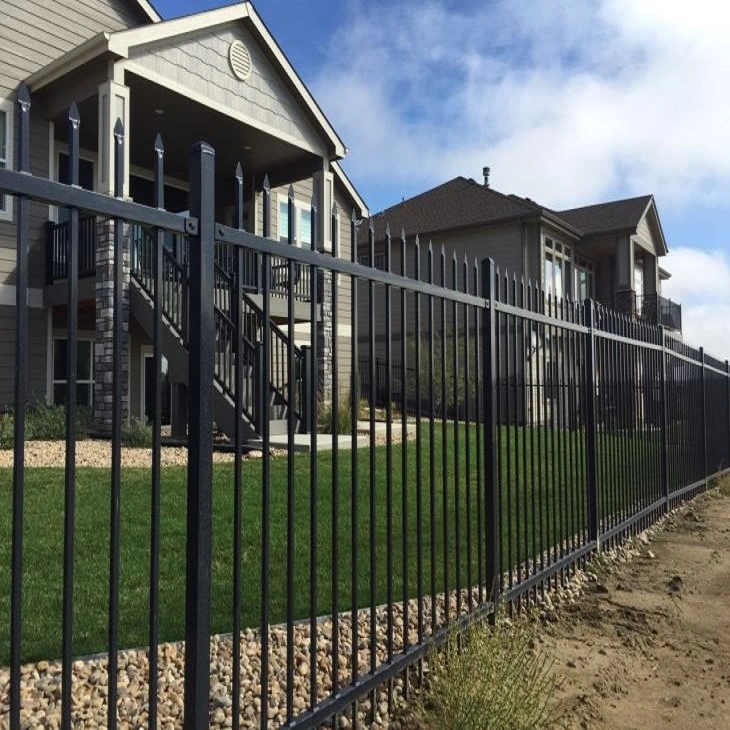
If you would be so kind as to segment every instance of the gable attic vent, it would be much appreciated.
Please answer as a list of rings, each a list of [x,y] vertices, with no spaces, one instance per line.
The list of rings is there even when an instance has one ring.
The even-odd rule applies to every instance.
[[[232,42],[229,49],[229,62],[233,73],[240,81],[246,81],[250,76],[252,68],[252,62],[250,54],[247,48],[242,42],[237,40]]]

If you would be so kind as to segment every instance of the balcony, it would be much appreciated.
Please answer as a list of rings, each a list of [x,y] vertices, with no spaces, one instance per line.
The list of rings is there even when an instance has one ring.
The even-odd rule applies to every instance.
[[[46,225],[46,284],[50,286],[68,279],[69,223],[48,221]],[[80,217],[79,226],[79,279],[88,279],[96,277],[97,222],[95,216]],[[137,276],[153,277],[153,254],[151,232],[139,225],[133,225],[129,231],[131,254],[131,264]],[[245,249],[243,265],[243,288],[247,293],[261,294],[260,258],[256,252]],[[289,290],[289,261],[283,258],[272,256],[270,290],[271,296],[287,298]],[[311,302],[310,267],[295,263],[292,285],[294,299],[299,302]],[[166,234],[165,246],[183,266],[187,267],[189,243],[186,237]],[[215,255],[216,264],[219,271],[231,277],[234,272],[233,247],[217,244]],[[318,291],[323,291],[321,282]]]
[[[647,294],[642,297],[636,296],[636,313],[638,317],[653,324],[663,326],[667,328],[681,332],[682,328],[682,309],[680,304],[672,301],[657,294]]]

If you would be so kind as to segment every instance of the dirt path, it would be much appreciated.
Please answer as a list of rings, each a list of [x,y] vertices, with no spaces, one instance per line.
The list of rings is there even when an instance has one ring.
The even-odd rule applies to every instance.
[[[641,546],[641,556],[602,572],[577,603],[560,608],[557,622],[548,625],[542,646],[555,660],[555,671],[564,679],[559,697],[564,716],[558,728],[680,728],[730,728],[730,496],[705,495],[673,516],[651,544]]]

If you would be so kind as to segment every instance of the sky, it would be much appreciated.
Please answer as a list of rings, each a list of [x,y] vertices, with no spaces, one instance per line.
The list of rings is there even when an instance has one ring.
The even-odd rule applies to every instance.
[[[461,174],[480,180],[484,164],[491,167],[491,185],[500,191],[527,196],[550,208],[561,209],[637,195],[654,193],[670,252],[660,263],[673,274],[662,292],[682,304],[685,339],[721,358],[730,358],[730,42],[730,4],[725,0],[558,0],[481,0],[466,2],[454,0],[259,0],[253,4],[349,149],[343,166],[373,213]],[[222,5],[208,0],[154,0],[155,6],[165,19]]]

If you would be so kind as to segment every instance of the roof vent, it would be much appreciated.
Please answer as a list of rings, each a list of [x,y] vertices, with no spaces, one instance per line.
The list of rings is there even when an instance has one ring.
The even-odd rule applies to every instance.
[[[236,78],[242,81],[246,81],[250,76],[252,68],[252,62],[250,54],[245,45],[240,41],[236,40],[231,43],[229,50],[229,61],[232,71]]]

